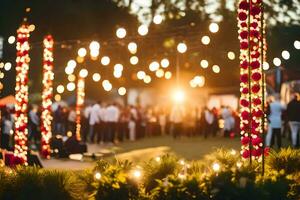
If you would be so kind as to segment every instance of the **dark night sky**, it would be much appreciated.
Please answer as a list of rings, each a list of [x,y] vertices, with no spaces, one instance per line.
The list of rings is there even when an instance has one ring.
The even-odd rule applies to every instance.
[[[184,71],[195,74],[197,72],[204,74],[207,78],[207,86],[236,86],[238,89],[239,81],[239,77],[238,60],[233,61],[229,61],[226,56],[228,51],[233,50],[237,57],[238,51],[237,29],[235,17],[227,18],[220,25],[220,29],[219,33],[211,37],[211,43],[209,48],[198,45],[200,48],[195,48],[200,41],[202,35],[208,34],[207,27],[209,23],[208,21],[199,22],[196,26],[188,29],[182,29],[180,33],[176,27],[180,27],[191,22],[197,22],[197,16],[187,14],[186,18],[178,21],[170,21],[157,27],[151,24],[149,36],[144,39],[137,36],[136,30],[139,24],[137,20],[134,16],[128,14],[127,10],[119,8],[108,0],[0,0],[0,35],[5,38],[4,57],[3,61],[9,61],[13,63],[15,56],[15,46],[7,44],[7,39],[10,35],[14,35],[18,26],[25,15],[24,11],[26,7],[30,7],[31,11],[27,17],[30,23],[35,24],[36,30],[32,33],[31,42],[33,47],[30,54],[32,59],[30,67],[31,93],[36,93],[41,91],[42,63],[42,52],[41,43],[42,39],[45,34],[51,33],[57,42],[55,48],[55,84],[63,83],[67,82],[64,73],[64,68],[68,60],[74,58],[78,48],[86,44],[93,39],[97,39],[103,47],[103,53],[111,56],[114,61],[122,62],[124,65],[128,65],[129,54],[126,50],[127,43],[134,39],[141,47],[141,51],[137,51],[141,61],[141,68],[147,66],[151,59],[160,59],[165,55],[174,61],[174,54],[171,49],[166,50],[161,46],[165,39],[174,37],[177,41],[182,39],[186,40],[188,46],[194,47],[182,58],[185,62],[180,64],[182,64]],[[299,36],[300,30],[299,26],[295,26],[287,28],[278,26],[268,31],[268,37],[267,37],[269,49],[268,53],[269,63],[271,63],[272,58],[276,56],[280,57],[281,51],[284,49],[289,50],[291,54],[291,59],[283,63],[284,67],[298,69],[300,61],[300,51],[294,50],[293,43],[296,39],[300,40]],[[210,72],[199,69],[199,60],[206,58],[221,67],[221,73],[217,76]],[[4,82],[10,84],[5,84],[5,88],[2,94],[3,96],[14,92],[14,86],[15,72],[12,70],[5,74]],[[117,27],[124,26],[127,30],[129,35],[125,41],[117,41],[114,34]],[[129,81],[134,70],[130,68],[125,78],[120,80],[117,84],[138,85],[133,81]],[[91,71],[96,71],[99,67],[97,63],[87,62]],[[90,93],[100,86],[91,84]],[[61,48],[64,45],[70,48]],[[110,72],[102,72],[107,75]]]

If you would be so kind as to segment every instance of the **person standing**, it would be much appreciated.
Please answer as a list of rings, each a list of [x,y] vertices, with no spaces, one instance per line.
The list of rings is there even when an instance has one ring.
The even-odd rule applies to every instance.
[[[40,141],[40,137],[39,128],[40,120],[38,114],[38,107],[33,105],[29,112],[29,141],[31,141],[33,139],[35,145],[37,145]]]
[[[11,132],[13,129],[13,121],[10,114],[6,108],[3,112],[2,123],[3,131],[2,129],[1,148],[8,150],[10,150],[10,136]]]
[[[90,142],[93,143],[95,139],[95,136],[98,135],[98,131],[97,126],[98,125],[100,121],[99,117],[101,110],[100,104],[99,103],[95,103],[92,107],[90,111],[89,126],[89,134]]]
[[[172,109],[170,115],[170,121],[172,124],[173,134],[173,138],[175,139],[181,135],[182,129],[185,113],[183,107],[180,105],[175,105]]]
[[[109,138],[111,143],[114,143],[115,139],[116,132],[117,128],[117,124],[119,120],[119,113],[120,113],[118,108],[116,104],[114,103],[110,105],[109,105],[106,110],[106,119],[108,127],[108,132]]]
[[[224,121],[224,137],[230,137],[230,133],[233,131],[234,127],[234,118],[233,118],[231,110],[227,107],[223,106],[225,107],[222,107],[222,112],[221,114]]]
[[[214,130],[213,129],[214,127],[213,126],[214,120],[216,120],[214,117],[214,116],[213,112],[206,107],[204,112],[205,126],[204,136],[206,139],[208,135],[212,134]]]
[[[68,131],[71,131],[73,135],[75,135],[76,129],[76,115],[75,108],[71,107],[68,115]]]
[[[83,122],[82,120],[83,126],[83,130],[81,134],[81,137],[84,143],[85,142],[87,141],[87,137],[89,132],[89,121],[92,107],[93,106],[89,105],[84,109],[83,116]]]
[[[293,147],[297,147],[298,135],[300,128],[300,103],[299,94],[294,94],[293,99],[288,103],[287,108],[287,116],[289,123],[291,131],[292,137],[292,145]]]
[[[269,109],[269,114],[268,118],[269,124],[268,132],[266,138],[266,146],[272,146],[275,140],[275,136],[276,138],[278,148],[281,148],[281,138],[282,118],[282,113],[285,108],[280,101],[280,98],[278,94],[276,94],[273,99],[274,99],[269,105],[268,111]]]

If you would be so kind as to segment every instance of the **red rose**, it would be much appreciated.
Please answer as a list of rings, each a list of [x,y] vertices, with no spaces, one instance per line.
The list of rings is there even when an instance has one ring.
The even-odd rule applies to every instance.
[[[250,32],[250,36],[258,38],[256,37],[259,37],[260,34],[259,31],[255,30],[251,30]]]
[[[249,3],[246,1],[242,1],[241,3],[240,1],[239,8],[243,10],[248,10],[249,8]]]
[[[248,74],[242,74],[240,77],[241,82],[246,83],[248,82]]]
[[[242,100],[241,98],[240,103],[243,107],[248,107],[249,106],[249,102],[247,100],[243,99]]]
[[[241,21],[245,21],[247,18],[247,14],[244,12],[240,12],[238,15],[239,20]]]
[[[252,22],[250,25],[251,27],[256,28],[258,27],[258,23],[256,22]]]
[[[244,150],[242,153],[242,157],[246,159],[249,158],[250,155],[250,151],[248,150]]]
[[[247,111],[243,111],[241,114],[242,119],[245,120],[249,119],[249,112]]]
[[[243,94],[248,94],[249,93],[249,89],[247,88],[243,88],[242,91]]]
[[[248,32],[247,31],[243,31],[240,33],[240,37],[243,39],[247,39],[248,37]]]
[[[248,42],[241,42],[240,44],[240,48],[243,49],[247,49],[248,47]]]
[[[245,145],[249,144],[250,140],[250,138],[248,137],[244,137],[241,139],[241,143],[244,145]]]
[[[254,72],[256,73],[253,73],[251,77],[252,77],[252,80],[257,81],[259,81],[261,78],[262,77],[260,73],[258,72]]]
[[[253,85],[251,89],[253,93],[258,93],[260,90],[260,85],[258,84],[254,84],[256,85]]]
[[[248,63],[245,59],[240,65],[243,69],[247,69],[248,67]]]
[[[263,139],[262,141],[262,138],[258,137],[252,139],[252,144],[258,146],[261,142],[262,144]]]
[[[256,105],[260,105],[262,103],[261,99],[257,98],[253,99],[252,102]]]
[[[260,14],[261,10],[258,6],[253,6],[251,9],[251,15],[255,16],[256,15]]]
[[[260,62],[258,61],[255,61],[251,62],[251,67],[252,69],[256,69],[260,67]]]

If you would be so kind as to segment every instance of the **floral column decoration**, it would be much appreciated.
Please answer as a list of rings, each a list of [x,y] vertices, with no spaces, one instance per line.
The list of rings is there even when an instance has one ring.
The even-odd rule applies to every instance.
[[[28,148],[27,143],[28,129],[27,124],[28,126],[27,108],[28,110],[28,78],[29,64],[30,60],[29,53],[30,48],[29,43],[30,32],[28,24],[22,24],[17,31],[17,39],[16,48],[17,52],[16,59],[16,78],[15,97],[16,101],[15,108],[15,122],[14,145],[14,154],[16,158],[15,163],[27,165],[27,154]]]
[[[77,87],[77,92],[76,109],[76,136],[77,140],[81,140],[80,134],[81,130],[81,110],[84,103],[85,93],[85,79],[81,77],[78,78]]]
[[[254,159],[260,161],[263,153],[263,122],[262,118],[264,117],[263,104],[263,99],[264,93],[262,79],[263,70],[262,65],[264,60],[265,50],[266,49],[261,47],[264,46],[264,40],[263,33],[264,29],[262,21],[263,20],[262,7],[262,0],[240,0],[238,7],[238,22],[240,46],[240,78],[241,82],[240,87],[241,96],[240,101],[241,112],[240,116],[241,120],[241,135],[242,149],[241,154],[244,159],[250,159],[250,163]]]
[[[54,77],[53,68],[53,46],[54,42],[52,37],[53,36],[49,35],[44,38],[43,43],[44,47],[43,58],[43,79],[42,84],[43,82],[42,103],[41,126],[41,153],[43,157],[49,159],[50,157],[50,143],[49,143],[52,135],[52,131],[51,124],[53,118],[52,115],[52,111],[51,104],[52,106],[53,86],[53,81]]]

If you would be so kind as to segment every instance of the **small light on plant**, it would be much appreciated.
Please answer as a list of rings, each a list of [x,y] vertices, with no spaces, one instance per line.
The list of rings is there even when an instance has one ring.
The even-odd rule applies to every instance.
[[[142,174],[140,170],[138,169],[137,169],[133,171],[133,175],[135,177],[133,178],[140,179]]]
[[[181,172],[181,173],[178,174],[178,178],[182,180],[186,178],[186,175],[185,174]]]
[[[213,170],[216,172],[220,171],[220,164],[216,163],[215,162],[212,166]]]
[[[162,159],[158,156],[154,159],[158,162],[162,161],[160,160]]]
[[[241,168],[242,164],[241,162],[237,162],[236,165],[238,168]]]
[[[95,179],[100,180],[101,178],[101,173],[100,172],[96,172],[95,175]]]
[[[181,165],[185,165],[185,161],[183,160],[179,160],[179,162]]]
[[[237,152],[233,149],[232,149],[230,153],[232,155],[236,155]]]

